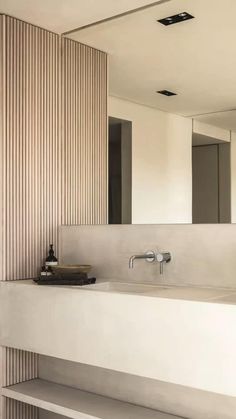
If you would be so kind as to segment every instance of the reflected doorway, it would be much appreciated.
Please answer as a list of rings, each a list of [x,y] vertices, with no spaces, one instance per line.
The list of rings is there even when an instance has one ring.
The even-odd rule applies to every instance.
[[[109,186],[109,224],[132,224],[132,122],[112,117],[109,117],[109,145],[108,154]]]
[[[193,197],[192,201],[193,221],[194,224],[205,223],[231,223],[231,180],[230,165],[231,156],[230,158],[231,146],[229,142],[218,141],[215,139],[193,134],[192,161],[192,185]]]

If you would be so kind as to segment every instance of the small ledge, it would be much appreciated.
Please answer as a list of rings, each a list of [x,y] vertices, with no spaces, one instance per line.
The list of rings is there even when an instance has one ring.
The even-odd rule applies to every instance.
[[[65,386],[49,382],[39,379],[35,379],[1,389],[3,396],[23,402],[54,413],[74,419],[150,419],[174,419],[181,418],[171,415],[124,402],[86,392]]]

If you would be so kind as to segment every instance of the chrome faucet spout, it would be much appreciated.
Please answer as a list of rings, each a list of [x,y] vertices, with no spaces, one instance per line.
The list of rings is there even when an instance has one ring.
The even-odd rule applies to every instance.
[[[133,269],[134,265],[134,261],[136,258],[136,256],[134,255],[130,257],[129,260],[129,269]]]
[[[160,273],[162,276],[163,272],[164,264],[169,263],[171,260],[171,256],[170,252],[161,252],[149,251],[143,254],[132,255],[129,259],[129,269],[133,269],[134,265],[134,261],[137,259],[144,259],[148,262],[158,262],[160,265]]]
[[[139,259],[144,259],[148,262],[154,262],[155,260],[155,252],[153,251],[149,251],[143,254],[133,255],[129,258],[129,269],[133,269],[134,265],[134,260]]]
[[[134,255],[129,258],[129,268],[132,269],[133,269],[134,265],[134,260],[137,259],[146,259],[147,257],[145,254],[143,255]]]

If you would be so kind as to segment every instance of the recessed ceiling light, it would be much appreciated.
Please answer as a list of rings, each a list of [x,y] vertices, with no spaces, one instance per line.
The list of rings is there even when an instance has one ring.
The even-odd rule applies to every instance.
[[[158,93],[162,95],[169,96],[173,96],[178,95],[176,93],[166,90],[162,90],[155,92]]]
[[[166,26],[167,26],[178,23],[188,20],[192,19],[195,17],[190,14],[186,12],[181,12],[181,13],[168,17],[158,20],[158,22]]]

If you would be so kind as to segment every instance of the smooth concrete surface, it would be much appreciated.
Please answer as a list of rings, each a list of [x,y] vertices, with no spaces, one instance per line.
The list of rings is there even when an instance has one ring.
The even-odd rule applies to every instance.
[[[177,417],[167,414],[132,404],[123,402],[117,400],[86,392],[73,388],[67,386],[61,385],[38,379],[34,379],[8,387],[3,388],[3,395],[10,398],[41,408],[60,414],[72,419],[148,419],[177,419]]]
[[[194,301],[202,301],[221,302],[233,304],[236,299],[236,289],[215,288],[190,287],[184,286],[165,286],[135,283],[125,283],[113,281],[111,282],[104,282],[98,280],[97,283],[89,285],[83,286],[82,290],[98,291],[110,293],[133,294],[154,297]]]
[[[145,283],[149,282],[161,285],[169,284],[220,287],[231,287],[236,289],[236,225],[108,225],[86,226],[64,226],[60,228],[60,250],[59,255],[61,263],[74,263],[91,264],[93,268],[92,274],[99,278],[111,279],[128,282],[140,282]],[[171,251],[172,261],[164,266],[164,274],[160,275],[158,263],[148,263],[143,260],[135,260],[133,269],[129,269],[128,262],[131,255],[143,253],[151,249],[162,251]]]
[[[141,405],[149,408],[158,410],[189,419],[235,419],[236,405],[236,398],[198,390],[195,389],[154,380],[105,369],[44,356],[39,356],[39,378],[74,387],[86,391],[128,402]],[[40,419],[46,419],[47,416],[41,414]]]
[[[130,374],[235,397],[236,393],[235,381],[236,371],[235,349],[236,345],[236,304],[229,304],[195,301],[131,294],[92,291],[67,287],[40,287],[30,281],[1,283],[0,303],[2,312],[1,322],[1,345],[25,350]]]
[[[165,112],[152,108],[110,96],[108,99],[108,112],[109,116],[132,122],[132,223],[190,223],[192,219],[192,169],[191,165],[192,143],[192,120],[187,118]]]
[[[43,409],[39,409],[39,419],[68,419],[67,417],[50,412]]]

